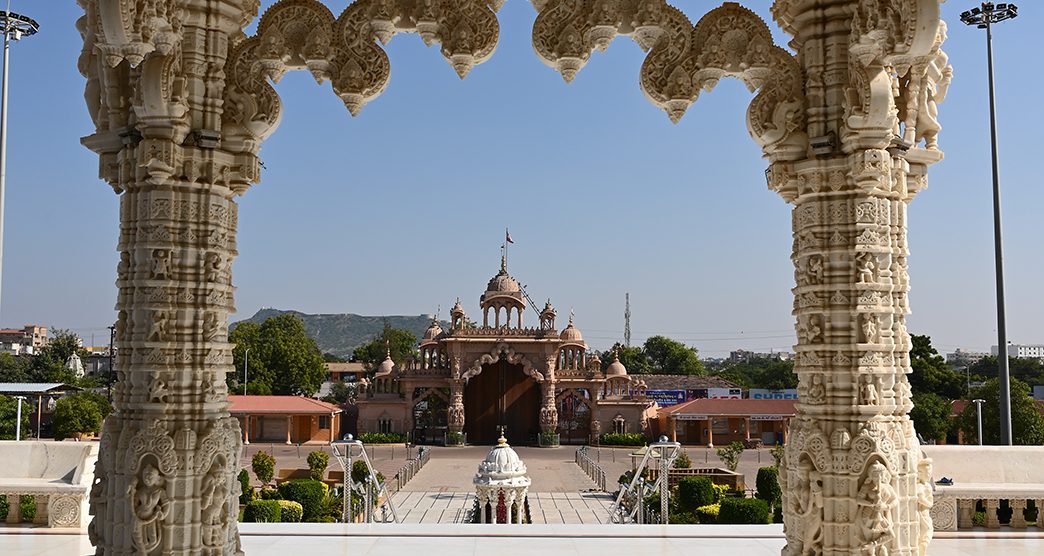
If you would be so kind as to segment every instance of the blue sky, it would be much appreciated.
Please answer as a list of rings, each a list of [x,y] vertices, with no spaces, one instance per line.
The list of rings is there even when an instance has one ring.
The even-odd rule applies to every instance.
[[[601,349],[622,337],[624,293],[631,292],[633,339],[663,333],[698,347],[705,356],[720,356],[735,348],[788,350],[795,341],[791,314],[790,207],[765,186],[763,162],[743,123],[750,94],[734,79],[703,95],[677,126],[643,98],[636,81],[644,54],[629,39],[618,39],[568,85],[534,55],[529,39],[535,11],[527,1],[509,0],[500,12],[501,42],[495,56],[461,81],[435,48],[425,48],[416,35],[400,35],[388,46],[393,76],[387,91],[353,120],[327,84],[318,87],[307,73],[288,74],[277,86],[285,108],[282,126],[263,146],[264,180],[240,199],[239,256],[234,267],[239,319],[265,306],[315,312],[394,314],[447,313],[457,295],[473,315],[486,282],[496,271],[505,226],[513,236],[508,268],[540,303],[549,296],[564,316],[572,308],[589,344]],[[12,47],[8,181],[1,324],[13,327],[32,322],[77,330],[87,342],[104,343],[114,314],[118,198],[97,177],[97,157],[78,144],[91,131],[75,61],[82,44],[73,24],[80,14],[73,2],[14,2],[12,9],[37,18],[42,33]],[[940,349],[986,349],[996,341],[984,33],[959,24],[957,14],[975,3],[951,1],[943,5],[955,78],[941,113],[944,161],[930,169],[930,186],[910,206],[911,332],[930,334]],[[1044,192],[1034,171],[1044,113],[1037,97],[1042,84],[1037,32],[1044,24],[1039,5],[1024,1],[1021,16],[996,31],[1009,338],[1016,343],[1043,343]],[[679,2],[693,20],[718,3]],[[745,4],[768,21],[770,0],[747,0]],[[327,0],[337,14],[348,2]]]

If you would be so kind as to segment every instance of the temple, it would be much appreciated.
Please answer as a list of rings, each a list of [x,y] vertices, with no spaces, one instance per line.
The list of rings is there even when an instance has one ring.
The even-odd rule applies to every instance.
[[[397,366],[389,357],[379,366],[372,380],[364,380],[360,389],[357,431],[408,433],[415,442],[495,444],[499,432],[528,444],[587,443],[603,432],[644,432],[655,412],[653,401],[645,396],[645,382],[628,375],[625,366],[615,359],[604,371],[598,355],[590,352],[572,318],[561,332],[556,327],[556,311],[549,299],[539,314],[537,327],[526,326],[527,297],[518,281],[508,273],[504,257],[499,272],[491,278],[480,298],[481,325],[469,319],[459,299],[451,310],[450,328],[445,331],[435,318],[420,341],[418,356]]]

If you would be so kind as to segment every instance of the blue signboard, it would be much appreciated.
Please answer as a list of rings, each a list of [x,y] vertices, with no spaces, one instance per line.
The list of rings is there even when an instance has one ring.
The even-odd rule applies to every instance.
[[[682,403],[687,402],[686,390],[647,390],[646,395],[657,402],[660,407],[665,407]]]

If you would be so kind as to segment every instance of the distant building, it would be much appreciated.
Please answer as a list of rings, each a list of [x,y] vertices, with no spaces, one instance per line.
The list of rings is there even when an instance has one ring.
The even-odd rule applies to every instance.
[[[296,396],[285,396],[229,395],[229,413],[239,420],[244,443],[257,442],[295,444],[327,444],[333,440],[341,437],[341,425],[339,417],[343,410],[338,406],[309,398]]]
[[[325,365],[328,377],[328,381],[337,382],[335,381],[356,382],[366,377],[364,365],[360,362],[327,362]]]
[[[46,326],[32,325],[26,325],[21,329],[0,329],[0,348],[6,352],[16,354],[32,354],[44,346],[48,344],[48,330]]]
[[[1025,344],[1009,344],[1007,349],[1009,357],[1020,358],[1044,359],[1044,344],[1027,345]],[[997,345],[991,346],[991,354],[996,355],[1000,352]]]
[[[957,348],[953,353],[946,354],[946,360],[948,364],[955,366],[971,366],[991,354],[984,352],[977,352],[965,350],[961,348]]]
[[[759,359],[773,359],[783,361],[787,361],[793,359],[793,354],[789,352],[754,352],[740,349],[731,352],[728,360],[733,363],[748,362]]]

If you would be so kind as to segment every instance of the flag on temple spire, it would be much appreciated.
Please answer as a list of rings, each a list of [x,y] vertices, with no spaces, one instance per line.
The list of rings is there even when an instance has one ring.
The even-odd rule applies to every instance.
[[[510,235],[510,234],[507,228],[505,230],[505,237],[506,243],[508,243],[513,244],[514,242]]]

